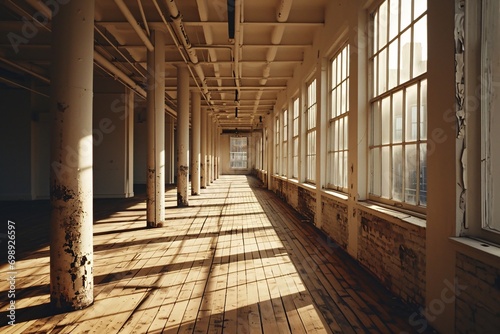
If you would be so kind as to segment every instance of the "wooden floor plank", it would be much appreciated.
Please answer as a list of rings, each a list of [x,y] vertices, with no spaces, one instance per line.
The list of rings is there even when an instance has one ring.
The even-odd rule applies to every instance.
[[[176,208],[176,188],[168,188],[166,194],[166,224],[163,228],[145,229],[145,192],[137,191],[134,199],[96,200],[94,207],[94,304],[87,309],[54,315],[49,306],[49,257],[47,236],[39,235],[43,228],[37,217],[49,217],[46,206],[38,205],[35,211],[15,218],[26,226],[33,226],[32,230],[23,230],[23,237],[34,245],[27,248],[18,257],[19,274],[16,283],[19,321],[16,325],[2,328],[2,333],[238,333],[274,334],[283,333],[395,333],[416,331],[407,324],[409,314],[404,312],[404,305],[399,303],[372,279],[364,279],[367,273],[339,249],[334,247],[314,226],[303,222],[300,216],[272,193],[262,188],[255,178],[243,176],[223,176],[191,199],[189,208]],[[6,301],[1,299],[0,326],[6,325]],[[5,204],[0,201],[0,208],[19,208],[22,204]],[[6,280],[1,280],[0,293],[8,291]],[[7,265],[0,265],[0,273],[7,273]]]

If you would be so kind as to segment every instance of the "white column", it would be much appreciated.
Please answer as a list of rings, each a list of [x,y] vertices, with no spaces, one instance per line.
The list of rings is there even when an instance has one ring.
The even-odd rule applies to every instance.
[[[191,129],[192,137],[192,161],[191,184],[191,195],[200,195],[200,148],[201,142],[200,144],[201,110],[201,93],[198,91],[193,91],[191,94],[192,116],[192,131]]]
[[[165,107],[164,103],[165,97],[165,68],[164,33],[159,30],[153,30],[151,34],[152,41],[155,46],[154,51],[147,51],[148,75],[147,118],[147,208],[147,227],[162,227],[165,219],[165,170],[164,165],[165,159],[164,140]]]
[[[170,115],[166,115],[165,120],[166,118],[165,127],[165,180],[166,184],[175,184],[175,173],[176,169],[175,158],[175,131],[174,133],[175,119]]]
[[[200,174],[200,187],[204,189],[207,185],[207,130],[206,126],[207,122],[207,111],[202,109],[201,114],[201,143]]]
[[[207,179],[207,185],[211,185],[209,184],[213,182],[213,165],[212,146],[212,116],[208,114],[206,126],[207,128]]]
[[[217,154],[217,160],[218,162],[217,167],[218,165],[217,172],[217,178],[220,178],[221,170],[221,148],[220,143],[221,137],[220,133],[221,131],[220,127],[217,127],[217,136],[216,140]]]
[[[134,197],[133,183],[134,185],[134,168],[133,170],[134,164],[134,92],[131,88],[126,88],[125,97],[125,172],[125,197]]]
[[[213,129],[212,134],[212,142],[213,170],[213,180],[215,181],[217,178],[218,161],[217,154],[217,125],[215,122],[215,117],[213,118],[212,129]]]
[[[50,277],[51,303],[56,310],[67,311],[85,308],[93,303],[93,194],[92,113],[94,28],[94,0],[73,0],[60,7],[52,22],[52,63],[50,108],[52,116],[50,201],[51,199],[50,268]]]
[[[188,199],[189,165],[189,74],[187,66],[182,65],[177,68],[178,72],[177,89],[177,99],[178,103],[177,126],[178,135],[177,152],[177,203],[178,207],[189,206]]]

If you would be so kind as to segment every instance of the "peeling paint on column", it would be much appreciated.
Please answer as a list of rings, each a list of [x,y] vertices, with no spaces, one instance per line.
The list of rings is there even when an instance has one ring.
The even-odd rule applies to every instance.
[[[465,204],[465,199],[467,186],[466,181],[466,151],[465,142],[466,122],[465,101],[466,97],[465,92],[465,63],[464,59],[465,51],[465,0],[455,0],[455,28],[454,32],[455,44],[455,82],[457,133],[456,138],[456,144],[460,153],[457,157],[457,163],[460,167],[460,171],[457,175],[457,203],[457,217],[461,222],[461,226],[467,228],[465,218],[466,209]]]

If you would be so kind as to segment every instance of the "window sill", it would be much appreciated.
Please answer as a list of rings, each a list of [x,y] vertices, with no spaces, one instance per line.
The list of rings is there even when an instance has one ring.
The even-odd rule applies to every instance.
[[[395,222],[396,224],[400,224],[403,222],[417,226],[421,228],[426,228],[426,219],[421,218],[410,214],[387,208],[376,204],[372,202],[365,201],[363,202],[358,202],[357,205],[359,208],[368,212],[376,215],[381,216],[385,219],[391,222]]]
[[[322,191],[322,195],[326,195],[326,196],[338,201],[347,202],[348,198],[348,195],[344,193],[339,192],[334,190],[328,189],[323,189]]]
[[[451,242],[455,245],[456,251],[484,262],[496,268],[500,268],[500,246],[489,242],[478,239],[474,239],[469,237],[450,237]]]

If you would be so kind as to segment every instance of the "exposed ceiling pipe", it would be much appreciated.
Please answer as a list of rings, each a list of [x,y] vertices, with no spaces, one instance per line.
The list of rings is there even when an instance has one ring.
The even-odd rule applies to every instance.
[[[146,77],[137,67],[136,65],[131,62],[128,58],[106,35],[99,29],[97,25],[95,25],[95,29],[108,43],[114,49],[119,53],[122,58],[126,60],[127,63],[133,68],[134,68],[137,73],[145,79]]]
[[[134,81],[118,68],[107,59],[100,54],[96,51],[94,51],[94,59],[97,64],[102,67],[113,75],[125,84],[135,91],[144,98],[148,97],[147,96],[147,92]],[[167,105],[165,105],[166,110],[173,116],[177,118],[177,112]]]
[[[153,45],[149,39],[146,34],[138,24],[132,13],[131,13],[129,9],[123,1],[124,0],[114,0],[116,4],[129,23],[151,53],[154,49]]]
[[[242,32],[241,28],[242,16],[242,9],[241,11],[242,4],[242,0],[233,0],[235,8],[235,28],[234,51],[234,70],[235,82],[238,92],[240,85],[240,71],[239,66],[240,50],[240,46],[242,42]]]
[[[147,97],[147,92],[134,81],[118,68],[107,59],[100,54],[96,51],[94,51],[94,60],[101,66],[110,72],[119,79],[126,84],[132,89],[134,90],[144,97]]]
[[[195,50],[193,50],[185,29],[182,15],[179,10],[175,1],[176,0],[165,0],[166,5],[173,23],[174,29],[178,39],[180,40],[189,56],[190,60],[193,64],[198,64],[198,58],[196,54]]]
[[[173,25],[175,32],[175,36],[171,36],[176,40],[180,40],[185,50],[189,57],[190,62],[194,65],[194,69],[201,83],[202,87],[202,91],[207,102],[209,102],[209,93],[208,88],[206,84],[206,79],[203,70],[200,65],[196,53],[195,49],[193,49],[185,30],[182,15],[179,10],[175,1],[173,0],[165,0],[166,5],[173,23]],[[157,5],[156,1],[152,1],[156,4]],[[169,28],[169,30],[172,35],[172,32]],[[164,19],[165,24],[167,24]],[[157,10],[159,9],[157,6]]]
[[[51,9],[44,4],[41,0],[26,0],[26,2],[32,6],[32,7],[45,16],[48,20],[52,20],[52,13]]]
[[[142,0],[137,0],[137,2],[144,25],[148,36],[152,35],[150,33],[150,32],[149,28],[145,14],[144,9],[142,4]]]
[[[23,85],[6,78],[0,76],[0,81],[1,81],[10,85],[12,85],[29,91],[40,95],[48,98],[50,96],[36,90]]]
[[[277,11],[276,16],[278,22],[285,22],[289,19],[288,18],[291,8],[293,0],[282,0],[279,6]]]
[[[18,64],[7,59],[3,57],[0,57],[0,61],[1,61],[12,67],[24,72],[48,84],[50,84],[50,79],[49,79],[38,73],[24,66]],[[29,65],[32,66],[34,65]]]
[[[218,63],[217,65],[217,53],[215,49],[209,48],[208,50],[211,63],[214,62],[214,71],[218,86],[222,86],[222,80],[218,78],[220,78],[220,68]],[[200,21],[204,22],[208,22],[208,7],[207,0],[197,0],[198,12],[200,17]],[[203,29],[206,45],[213,45],[213,38],[212,31],[211,27],[207,25],[203,25]],[[221,93],[221,96],[225,95],[225,93]]]
[[[282,0],[277,10],[276,14],[276,18],[278,22],[283,23],[287,21],[290,13],[293,0]],[[277,52],[277,46],[271,46],[268,50],[266,55],[266,59],[267,63],[263,70],[263,77],[260,81],[260,85],[265,85],[269,76],[270,72],[270,65],[274,60],[276,56]],[[274,45],[280,45],[284,32],[285,27],[282,25],[278,25],[274,27],[271,37],[271,43]]]

